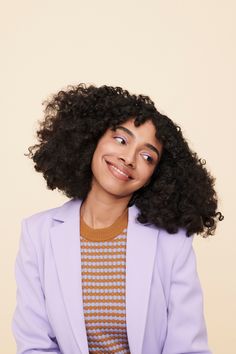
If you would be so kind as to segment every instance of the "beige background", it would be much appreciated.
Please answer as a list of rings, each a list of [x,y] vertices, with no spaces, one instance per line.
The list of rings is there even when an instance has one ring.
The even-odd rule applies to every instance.
[[[43,178],[34,171],[31,161],[24,156],[28,146],[35,142],[34,138],[38,120],[42,115],[42,101],[49,95],[68,85],[81,82],[122,86],[132,92],[150,95],[159,110],[180,124],[192,148],[198,152],[199,156],[206,159],[208,168],[216,177],[216,188],[219,194],[219,207],[226,219],[220,224],[215,236],[205,240],[196,236],[194,243],[198,262],[198,269],[204,293],[205,311],[211,350],[216,354],[234,353],[236,346],[236,261],[236,243],[234,210],[235,190],[235,112],[234,92],[236,75],[235,26],[235,1],[199,0],[160,1],[108,0],[90,1],[28,0],[1,2],[0,18],[1,54],[0,58],[1,80],[0,90],[1,104],[1,231],[0,266],[1,301],[0,316],[0,352],[6,354],[15,353],[15,343],[10,330],[12,314],[15,306],[15,294],[14,263],[19,241],[20,222],[22,218],[41,210],[59,205],[67,199],[58,193],[47,190]]]

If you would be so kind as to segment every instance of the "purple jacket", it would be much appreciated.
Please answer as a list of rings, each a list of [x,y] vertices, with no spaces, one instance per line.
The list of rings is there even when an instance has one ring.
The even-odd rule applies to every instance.
[[[15,270],[17,286],[17,303],[12,322],[12,330],[17,343],[17,354],[43,354],[47,353],[74,354],[89,354],[83,311],[81,274],[79,210],[82,200],[70,200],[60,207],[41,212],[22,221],[22,233],[15,265]],[[132,205],[129,209],[126,256],[126,317],[128,338],[131,354],[210,354],[207,342],[207,335],[204,318],[202,293],[196,268],[195,257],[192,245],[192,237],[188,238],[182,228],[174,235],[169,234],[165,230],[143,225],[135,221],[138,211],[136,207]]]

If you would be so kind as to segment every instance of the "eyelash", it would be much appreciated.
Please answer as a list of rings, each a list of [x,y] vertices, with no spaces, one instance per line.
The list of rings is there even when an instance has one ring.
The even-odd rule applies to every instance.
[[[154,161],[152,157],[148,155],[145,154],[145,156],[147,156],[150,160],[147,159],[147,161],[146,159],[147,163],[152,164]],[[121,139],[126,143],[127,143],[126,139],[122,138],[124,137],[119,136],[115,136],[114,139],[118,139],[117,138]],[[123,143],[122,145],[124,145]]]

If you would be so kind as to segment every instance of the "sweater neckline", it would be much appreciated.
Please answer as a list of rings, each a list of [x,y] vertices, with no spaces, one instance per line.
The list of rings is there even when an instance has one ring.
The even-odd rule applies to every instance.
[[[117,236],[123,233],[124,229],[126,229],[128,224],[128,208],[126,208],[122,214],[117,218],[113,224],[107,227],[103,228],[93,228],[86,224],[80,212],[80,235],[87,239],[87,240],[94,241],[104,241],[112,239]]]

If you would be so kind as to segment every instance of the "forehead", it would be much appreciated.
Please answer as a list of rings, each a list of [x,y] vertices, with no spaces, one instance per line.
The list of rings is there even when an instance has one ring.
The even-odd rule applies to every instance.
[[[152,121],[150,119],[146,121],[142,124],[136,127],[134,123],[135,119],[130,119],[125,122],[117,124],[114,129],[112,128],[108,129],[108,134],[110,134],[114,132],[115,131],[128,135],[129,138],[135,140],[136,142],[149,147],[152,145],[155,148],[161,153],[163,148],[163,144],[157,139],[156,134],[156,128]]]
[[[135,126],[134,121],[136,120],[132,119],[130,119],[125,122],[116,125],[114,128],[118,130],[120,126],[124,134],[124,132],[131,136],[131,138],[142,141],[147,143],[151,143],[155,144],[160,145],[160,143],[156,137],[156,128],[151,120],[147,120],[142,124],[138,126]],[[123,126],[124,129],[122,129]]]
[[[156,129],[152,121],[150,120],[145,121],[144,123],[138,126],[135,126],[134,122],[136,121],[133,119],[131,119],[127,121],[121,124],[119,124],[127,128],[133,132],[133,133],[143,135],[143,134],[151,137],[155,138],[156,130]]]

